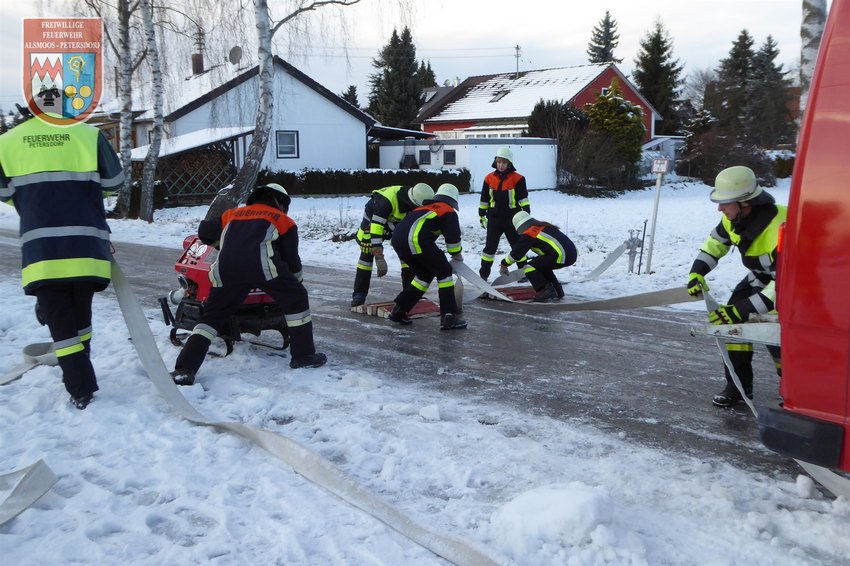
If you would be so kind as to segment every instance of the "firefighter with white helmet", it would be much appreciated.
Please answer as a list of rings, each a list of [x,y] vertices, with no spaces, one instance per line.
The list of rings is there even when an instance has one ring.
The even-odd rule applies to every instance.
[[[446,252],[454,259],[462,261],[461,231],[457,213],[459,196],[459,191],[454,185],[446,183],[439,187],[434,197],[412,211],[397,225],[392,237],[392,245],[401,260],[410,266],[415,276],[395,299],[396,304],[389,317],[391,321],[405,325],[413,323],[408,315],[409,311],[422,297],[429,287],[432,280],[437,279],[441,318],[440,329],[445,330],[466,328],[467,322],[461,318],[454,292],[453,270],[443,251],[436,244],[437,238],[442,235],[445,241]]]
[[[351,302],[352,307],[364,304],[369,290],[373,265],[376,264],[378,278],[387,275],[388,268],[384,255],[383,242],[391,237],[395,225],[400,221],[412,210],[434,196],[434,191],[427,183],[418,183],[412,186],[393,185],[373,191],[370,199],[365,206],[363,219],[356,238],[360,247],[360,251]],[[402,263],[402,281],[403,285],[412,280],[412,272],[406,264]]]
[[[514,167],[514,156],[510,148],[503,147],[496,150],[492,166],[494,170],[485,177],[482,187],[478,211],[481,225],[486,229],[486,238],[481,260],[479,274],[484,281],[489,277],[502,235],[506,237],[510,246],[514,245],[519,237],[511,221],[514,215],[520,211],[530,212],[526,180]],[[524,265],[524,258],[519,265]]]
[[[764,314],[774,311],[776,298],[775,286],[778,238],[780,226],[784,223],[787,215],[787,207],[776,204],[771,195],[763,191],[752,169],[744,166],[734,166],[723,170],[716,176],[714,189],[710,193],[710,200],[718,204],[718,211],[724,215],[702,246],[691,268],[687,288],[691,296],[700,296],[703,290],[709,290],[705,277],[729,251],[733,246],[738,248],[744,265],[750,272],[735,288],[728,302],[709,314],[709,322],[716,324],[733,324],[746,322],[751,314]],[[731,362],[748,398],[752,399],[753,377],[752,361],[754,348],[751,343],[729,342],[727,348]],[[712,398],[715,406],[730,407],[743,399],[726,368],[726,384],[724,389]],[[781,376],[780,348],[773,346],[767,346],[778,372]]]
[[[534,302],[543,302],[564,296],[564,291],[553,271],[575,264],[577,257],[577,249],[569,237],[552,224],[532,218],[530,214],[524,211],[519,211],[512,217],[512,222],[519,236],[510,253],[500,263],[500,273],[504,275],[508,274],[508,267],[526,256],[530,250],[538,255],[527,261],[523,271],[535,290]]]
[[[256,187],[246,201],[246,205],[225,211],[220,217],[201,221],[197,235],[205,244],[217,246],[220,250],[209,275],[212,286],[208,300],[198,322],[178,355],[172,377],[177,385],[192,385],[213,339],[226,331],[232,316],[242,304],[252,289],[259,288],[272,297],[283,312],[290,339],[290,368],[321,367],[327,360],[325,354],[316,352],[313,339],[313,329],[307,290],[303,284],[302,264],[298,251],[298,236],[296,224],[288,215],[291,198],[280,184],[270,183]]]

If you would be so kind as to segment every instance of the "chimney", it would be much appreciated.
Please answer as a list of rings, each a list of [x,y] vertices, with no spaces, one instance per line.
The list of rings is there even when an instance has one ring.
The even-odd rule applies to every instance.
[[[196,50],[197,52],[191,55],[192,63],[192,75],[198,75],[204,72],[204,59],[203,54],[205,42],[205,33],[199,28],[196,33],[194,39]]]

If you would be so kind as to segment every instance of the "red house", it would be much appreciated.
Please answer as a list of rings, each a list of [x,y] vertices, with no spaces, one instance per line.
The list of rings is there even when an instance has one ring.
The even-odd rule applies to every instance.
[[[469,77],[441,98],[426,101],[416,121],[423,131],[436,134],[441,139],[519,137],[527,127],[527,121],[534,107],[541,99],[571,102],[578,108],[595,101],[597,94],[606,92],[614,79],[618,80],[624,98],[643,110],[647,142],[653,138],[655,121],[663,119],[638,90],[612,62],[549,69]]]

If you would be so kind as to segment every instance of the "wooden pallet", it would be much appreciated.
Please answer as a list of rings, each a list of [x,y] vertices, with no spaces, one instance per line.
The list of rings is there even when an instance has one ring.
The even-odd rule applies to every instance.
[[[356,313],[387,318],[395,305],[391,300],[386,302],[369,303],[355,307],[351,307],[351,311]],[[439,315],[439,306],[435,303],[427,299],[421,299],[408,313],[409,318],[425,318]]]
[[[511,299],[515,301],[529,301],[533,299],[535,295],[535,291],[531,285],[521,285],[519,286],[515,286],[495,287],[499,292]],[[495,297],[486,293],[482,296],[489,299],[495,299]]]

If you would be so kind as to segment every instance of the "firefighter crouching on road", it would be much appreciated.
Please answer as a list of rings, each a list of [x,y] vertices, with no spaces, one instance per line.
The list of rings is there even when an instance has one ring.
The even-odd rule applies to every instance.
[[[577,249],[573,242],[555,226],[547,222],[536,220],[523,210],[513,216],[512,223],[519,236],[510,253],[500,263],[500,275],[507,275],[509,266],[524,258],[529,251],[539,254],[527,262],[524,268],[524,273],[536,292],[533,301],[544,302],[551,299],[564,297],[563,288],[553,270],[573,265],[577,258]]]
[[[431,199],[434,195],[433,189],[425,183],[418,183],[413,186],[390,186],[374,191],[364,210],[364,216],[356,237],[360,250],[351,303],[351,308],[364,304],[369,291],[373,262],[377,265],[377,274],[380,278],[387,274],[387,265],[384,255],[383,242],[391,237],[394,227],[413,209],[422,205],[425,200]],[[402,283],[404,288],[413,278],[413,274],[408,265],[402,263]]]
[[[479,275],[486,281],[490,275],[501,236],[505,235],[509,244],[512,248],[519,237],[512,223],[513,216],[521,210],[530,213],[530,207],[525,178],[517,172],[513,164],[513,152],[508,148],[499,148],[496,153],[492,166],[495,170],[486,176],[483,183],[478,211],[481,225],[486,229],[486,238],[481,260]],[[520,258],[519,263],[520,268],[524,265],[524,258]]]
[[[122,185],[124,174],[116,152],[96,127],[81,123],[68,126],[58,126],[34,117],[0,136],[0,200],[14,205],[20,216],[20,237],[22,245],[22,281],[25,294],[36,296],[39,317],[49,328],[66,389],[74,406],[82,411],[91,401],[99,386],[90,358],[92,331],[92,301],[94,293],[104,290],[111,280],[111,252],[103,198]]]
[[[259,288],[271,296],[283,311],[290,338],[290,368],[319,367],[327,361],[326,355],[315,351],[311,316],[307,291],[302,282],[302,265],[298,252],[298,236],[296,223],[287,215],[291,199],[282,186],[273,183],[256,188],[247,199],[245,206],[226,210],[220,218],[200,221],[198,237],[207,245],[216,245],[220,250],[209,274],[212,285],[209,298],[201,317],[177,358],[172,376],[177,385],[192,385],[213,338],[226,331],[231,317],[238,309],[252,289]]]
[[[396,227],[391,242],[401,261],[409,265],[415,274],[414,278],[395,299],[396,304],[389,317],[391,321],[405,325],[413,323],[407,313],[421,299],[433,279],[437,277],[441,319],[440,328],[445,330],[466,328],[467,324],[460,316],[454,292],[453,270],[445,254],[436,244],[436,240],[441,234],[445,240],[446,250],[454,259],[462,261],[461,232],[457,213],[459,193],[454,185],[444,184],[439,187],[435,196],[408,214]]]
[[[723,217],[704,243],[692,266],[687,287],[691,296],[700,296],[703,290],[709,290],[704,278],[734,245],[740,250],[743,265],[751,271],[735,288],[727,304],[709,314],[709,322],[716,324],[732,324],[746,322],[752,313],[764,314],[774,311],[776,298],[775,289],[777,250],[779,229],[786,219],[787,207],[775,204],[774,198],[759,187],[754,173],[749,167],[735,166],[723,170],[716,177],[714,190],[710,194],[711,201],[717,203]],[[753,379],[752,359],[754,346],[750,343],[726,342],[729,358],[748,398],[752,399]],[[720,407],[731,407],[744,399],[733,382],[728,369],[724,367],[727,384],[724,389],[713,397],[713,404]],[[781,377],[780,347],[767,346],[778,372]]]

